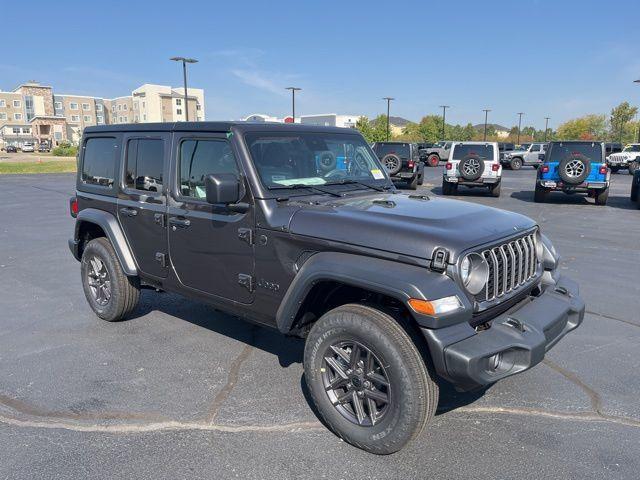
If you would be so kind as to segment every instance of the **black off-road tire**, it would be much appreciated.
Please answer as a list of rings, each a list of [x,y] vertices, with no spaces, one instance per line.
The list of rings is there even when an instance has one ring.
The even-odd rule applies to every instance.
[[[381,162],[389,174],[393,175],[397,173],[401,170],[402,166],[402,161],[398,155],[392,154],[387,154],[382,158]]]
[[[638,176],[634,175],[632,182],[630,198],[631,201],[634,202],[638,201],[640,192],[640,173]]]
[[[603,206],[607,204],[608,197],[609,193],[609,189],[608,187],[603,189],[595,191],[594,200],[595,198],[595,204],[598,205]]]
[[[124,274],[110,241],[103,236],[90,241],[84,249],[81,261],[81,276],[84,293],[89,304],[98,317],[111,322],[125,319],[137,306],[140,294],[140,289],[136,278],[130,278]],[[106,305],[100,305],[91,292],[88,282],[88,272],[90,268],[90,261],[94,256],[102,261],[109,275],[111,295]]]
[[[412,178],[411,180],[407,182],[407,188],[411,190],[416,190],[419,182],[419,175],[416,173]]]
[[[618,173],[620,169],[620,167],[618,166],[610,166],[611,172],[614,173]]]
[[[523,164],[523,160],[519,157],[516,157],[511,159],[509,164],[511,169],[514,170],[518,170],[522,168]]]
[[[458,171],[460,176],[466,180],[471,181],[477,180],[482,177],[485,168],[485,164],[483,160],[479,156],[475,155],[466,155],[460,162],[458,166]],[[474,174],[467,174],[465,170],[465,166],[468,162],[472,162],[474,161],[478,163],[478,171]]]
[[[500,197],[501,189],[501,181],[489,187],[489,191],[492,197]]]
[[[629,162],[628,167],[629,174],[633,176],[636,170],[638,170],[639,167],[640,169],[640,161],[636,159],[636,160]]]
[[[323,172],[328,172],[332,171],[336,169],[337,163],[337,159],[334,153],[330,151],[324,151],[320,156],[319,164],[320,168]]]
[[[431,167],[436,167],[439,165],[440,159],[439,155],[433,153],[428,156],[427,160],[427,164]]]
[[[571,155],[564,158],[559,162],[558,169],[558,173],[560,177],[566,184],[573,185],[578,185],[585,181],[585,180],[589,175],[591,171],[591,161],[583,155]],[[574,161],[582,162],[583,167],[582,173],[578,176],[574,177],[568,175],[566,171],[566,165]]]
[[[359,304],[347,304],[329,311],[314,324],[306,340],[304,356],[304,374],[311,398],[324,421],[336,435],[353,445],[369,452],[382,455],[396,452],[417,437],[435,413],[438,401],[438,387],[431,372],[410,336],[390,315],[371,307]],[[326,351],[340,341],[356,341],[371,351],[387,367],[386,372],[390,385],[388,395],[391,401],[386,412],[379,422],[369,426],[358,425],[346,418],[332,403],[326,390],[323,377]]]
[[[443,179],[442,188],[442,194],[446,196],[451,195],[455,195],[457,192],[457,184],[453,184],[444,180]]]
[[[417,184],[421,186],[424,182],[424,171],[425,165],[424,167],[424,162],[422,162],[422,168],[419,168],[418,170],[419,174],[418,176],[418,180]]]
[[[541,185],[536,184],[535,188],[534,197],[534,202],[539,203],[545,203],[548,192],[545,188],[540,186]]]

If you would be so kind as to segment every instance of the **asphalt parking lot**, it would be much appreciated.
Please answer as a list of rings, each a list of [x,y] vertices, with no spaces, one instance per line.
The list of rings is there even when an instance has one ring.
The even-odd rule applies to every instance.
[[[74,223],[68,214],[68,197],[73,193],[73,175],[0,176],[0,478],[404,478],[637,478],[640,467],[640,348],[640,212],[628,202],[631,177],[625,173],[614,175],[608,206],[600,207],[581,196],[552,195],[546,204],[533,204],[534,169],[526,169],[504,172],[502,196],[497,200],[484,193],[461,190],[459,198],[526,214],[537,220],[563,257],[562,270],[579,282],[588,310],[583,326],[560,342],[536,368],[498,383],[481,394],[460,394],[443,389],[437,417],[419,439],[397,454],[383,458],[368,454],[340,441],[320,424],[307,402],[302,384],[302,342],[220,313],[207,306],[169,294],[144,291],[135,319],[113,324],[99,321],[84,301],[78,266],[66,247]],[[441,169],[428,168],[423,192],[439,196]]]

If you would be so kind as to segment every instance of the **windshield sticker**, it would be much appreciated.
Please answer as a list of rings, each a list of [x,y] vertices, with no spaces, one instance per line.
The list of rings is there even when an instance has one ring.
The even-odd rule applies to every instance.
[[[374,179],[378,180],[383,179],[384,179],[384,175],[381,170],[377,169],[370,170],[370,171]]]

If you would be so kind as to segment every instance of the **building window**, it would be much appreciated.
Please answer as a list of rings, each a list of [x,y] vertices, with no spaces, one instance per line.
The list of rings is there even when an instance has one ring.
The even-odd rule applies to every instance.
[[[14,116],[14,120],[22,120],[22,114],[20,113],[15,113]]]
[[[61,102],[57,101],[59,102],[54,102],[54,108],[57,110],[62,110],[63,107],[62,102]]]
[[[86,115],[82,118],[84,118],[84,122],[91,122],[91,116]]]
[[[30,134],[31,132],[31,131],[30,127],[23,127],[22,129],[22,133],[25,134]]]
[[[123,117],[121,115],[118,120],[120,123],[123,123],[124,121]]]
[[[103,110],[103,105],[101,104],[96,104],[96,111],[98,112],[102,112]]]
[[[142,103],[142,107],[143,109],[146,108],[146,104],[144,100]]]
[[[147,119],[147,115],[145,114],[143,114],[143,121],[146,121]]]
[[[12,128],[13,134],[20,134],[20,128],[18,127],[14,127]]]
[[[79,122],[80,120],[80,116],[78,115],[72,115],[71,117],[71,121],[74,122]]]
[[[120,111],[122,110],[122,105],[120,104],[117,105],[117,110]]]
[[[57,141],[61,141],[62,139],[62,132],[54,132],[54,139]]]
[[[178,114],[176,115],[182,115],[182,109],[177,109],[176,113]]]
[[[2,99],[0,99],[0,107],[4,108],[5,106],[6,108],[6,100]]]
[[[126,104],[123,105],[123,110],[126,111],[128,110],[128,105]]]
[[[176,100],[176,104],[177,106],[181,106],[182,104],[182,99],[178,98]]]
[[[116,110],[116,105],[114,105],[116,104],[112,105],[112,112],[114,112],[115,114]]]
[[[71,103],[70,104],[70,109],[73,110],[78,110],[78,103],[73,102]]]
[[[85,111],[89,111],[90,109],[90,105],[87,103],[83,103],[82,105],[82,109]]]
[[[0,112],[0,120],[6,120],[7,118],[7,114],[3,112]]]
[[[133,108],[134,110],[138,110],[139,108],[139,104],[136,100],[136,102],[133,102]]]
[[[19,100],[13,100],[13,107],[16,108],[20,108],[21,106],[21,101]]]
[[[201,110],[201,106],[200,104],[196,104],[196,110],[200,111]]]
[[[104,117],[102,115],[98,115],[97,118],[97,123],[104,123]]]

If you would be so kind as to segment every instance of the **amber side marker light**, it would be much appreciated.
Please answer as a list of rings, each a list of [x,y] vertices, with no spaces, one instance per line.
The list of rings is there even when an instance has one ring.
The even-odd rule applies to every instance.
[[[408,300],[409,306],[417,313],[427,315],[438,315],[453,312],[463,307],[457,296],[450,296],[439,299],[431,300],[414,299],[414,298]]]

